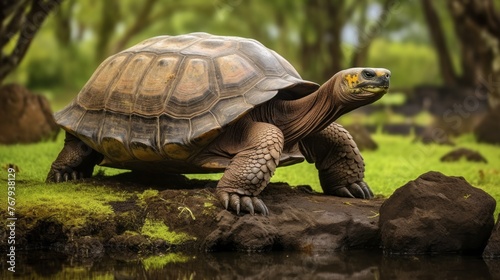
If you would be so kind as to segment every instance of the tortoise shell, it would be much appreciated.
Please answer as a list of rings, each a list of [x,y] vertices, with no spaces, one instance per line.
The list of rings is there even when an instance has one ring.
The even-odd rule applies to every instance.
[[[65,130],[79,138],[86,144],[105,156],[105,161],[119,164],[130,161],[155,161],[168,160],[185,161],[204,148],[217,137],[226,126],[234,122],[255,107],[273,98],[281,91],[283,97],[293,99],[302,97],[316,90],[318,84],[302,80],[291,64],[278,54],[254,40],[236,37],[214,36],[204,32],[177,36],[162,36],[151,38],[108,58],[100,65],[72,103],[55,115],[56,120]]]

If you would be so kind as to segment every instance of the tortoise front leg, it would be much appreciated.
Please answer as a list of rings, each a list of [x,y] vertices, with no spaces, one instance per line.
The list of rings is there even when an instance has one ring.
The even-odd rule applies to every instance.
[[[91,177],[95,165],[102,161],[103,157],[101,154],[92,149],[79,139],[66,131],[66,136],[63,148],[54,162],[52,163],[51,168],[46,179],[46,182],[58,182]]]
[[[230,162],[217,186],[217,194],[219,199],[226,209],[231,208],[239,214],[240,210],[244,210],[253,214],[257,212],[267,216],[269,212],[263,201],[256,197],[268,184],[270,179],[279,163],[280,156],[283,148],[284,137],[281,131],[276,126],[266,123],[248,123],[240,122],[237,126],[227,132],[218,144],[219,147],[225,147],[230,150],[235,149],[238,151]]]
[[[301,151],[309,163],[314,163],[319,172],[320,183],[325,194],[343,197],[368,198],[372,198],[373,194],[367,184],[363,181],[364,175],[364,161],[352,137],[347,130],[338,124],[333,123],[322,131],[307,137],[301,141],[300,146]]]

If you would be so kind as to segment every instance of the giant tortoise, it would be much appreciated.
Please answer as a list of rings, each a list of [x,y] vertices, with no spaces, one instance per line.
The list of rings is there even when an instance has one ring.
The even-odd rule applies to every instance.
[[[291,64],[278,54],[252,39],[197,33],[183,35],[154,37],[107,58],[98,68],[74,100],[66,107],[55,114],[56,121],[66,132],[64,147],[52,165],[47,178],[48,183],[91,177],[95,164],[117,168],[169,174],[180,174],[224,172],[216,187],[216,195],[226,209],[268,215],[268,208],[257,196],[268,184],[277,166],[288,165],[306,160],[316,165],[324,194],[346,197],[371,198],[373,193],[364,181],[364,162],[356,145],[349,133],[340,125],[333,122],[340,116],[356,108],[376,101],[386,93],[389,87],[390,71],[380,68],[352,68],[338,72],[321,86],[313,82],[303,80]]]

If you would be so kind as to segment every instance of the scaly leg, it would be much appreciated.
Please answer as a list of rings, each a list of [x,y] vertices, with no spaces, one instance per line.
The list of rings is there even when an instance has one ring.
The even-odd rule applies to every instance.
[[[242,210],[252,213],[259,212],[266,216],[270,213],[263,202],[256,196],[266,187],[278,164],[283,147],[284,139],[282,132],[275,126],[267,123],[243,122],[239,122],[237,127],[231,128],[218,143],[218,147],[231,153],[229,150],[233,149],[237,151],[225,171],[217,186],[217,194],[219,199],[227,210],[229,206],[238,213]]]
[[[323,130],[302,140],[300,144],[301,151],[309,163],[314,163],[319,172],[320,182],[324,193],[332,195],[344,197],[367,198],[372,198],[373,194],[367,184],[363,181],[364,175],[364,161],[354,141],[348,131],[338,124],[333,123]]]
[[[91,177],[94,166],[100,162],[103,158],[101,154],[92,149],[76,137],[66,131],[66,136],[64,146],[56,159],[52,164],[46,180],[46,182],[58,182]]]

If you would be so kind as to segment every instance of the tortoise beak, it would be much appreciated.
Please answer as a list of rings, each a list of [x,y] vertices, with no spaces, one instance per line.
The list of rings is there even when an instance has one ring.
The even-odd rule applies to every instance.
[[[384,94],[389,90],[391,72],[389,70],[381,68],[376,69],[372,69],[368,68],[369,69],[364,69],[361,73],[362,76],[364,80],[355,87],[371,93],[379,93]]]

